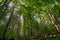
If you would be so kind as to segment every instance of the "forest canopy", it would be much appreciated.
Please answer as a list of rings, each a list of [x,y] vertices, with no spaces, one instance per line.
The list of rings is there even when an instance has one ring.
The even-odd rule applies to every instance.
[[[42,38],[54,37],[58,36],[56,37],[60,36],[60,0],[0,0],[0,40],[38,40],[36,39],[40,40]],[[55,39],[58,40],[58,39],[59,38]]]

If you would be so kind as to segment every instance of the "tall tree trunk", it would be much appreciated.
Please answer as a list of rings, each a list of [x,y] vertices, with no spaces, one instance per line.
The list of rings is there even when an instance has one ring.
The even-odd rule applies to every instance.
[[[10,16],[6,24],[3,34],[3,39],[5,39],[5,35],[7,31],[9,24],[11,21],[12,16],[13,16],[14,11],[14,7],[12,7]]]
[[[18,25],[16,32],[16,36],[15,40],[20,40],[20,36],[21,24],[21,18],[19,16],[18,20],[19,18]]]

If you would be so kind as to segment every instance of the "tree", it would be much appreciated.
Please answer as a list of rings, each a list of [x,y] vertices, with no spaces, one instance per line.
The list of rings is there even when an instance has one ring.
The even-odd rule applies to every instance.
[[[60,33],[60,13],[59,15],[60,11],[60,1],[58,0],[2,0],[4,1],[0,0],[0,23],[1,33],[0,31],[1,35],[1,38],[6,39],[4,38],[9,39],[11,39],[12,38],[16,40],[33,40],[34,39],[35,40],[46,37],[51,37],[51,34],[53,38],[55,34],[55,36]],[[23,16],[21,20],[21,14]],[[11,32],[13,33],[10,33]]]

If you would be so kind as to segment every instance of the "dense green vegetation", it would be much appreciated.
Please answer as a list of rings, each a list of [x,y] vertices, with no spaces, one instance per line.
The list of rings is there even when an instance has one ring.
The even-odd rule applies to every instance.
[[[60,40],[60,0],[0,0],[0,40]]]

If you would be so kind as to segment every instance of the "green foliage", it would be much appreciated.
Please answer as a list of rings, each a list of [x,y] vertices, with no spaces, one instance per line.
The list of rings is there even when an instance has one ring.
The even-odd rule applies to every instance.
[[[16,35],[17,27],[19,27],[18,25],[20,23],[20,29],[22,29],[23,30],[23,32],[21,30],[19,30],[19,32],[18,33],[20,33],[21,31],[22,35],[26,35],[24,33],[26,33],[26,31],[28,32],[30,27],[31,27],[32,30],[30,30],[30,31],[32,31],[32,33],[33,35],[38,35],[39,33],[43,33],[44,32],[44,33],[47,33],[48,32],[49,33],[50,32],[51,33],[51,32],[54,32],[55,29],[55,26],[54,25],[59,25],[60,26],[59,24],[60,24],[60,23],[57,22],[60,22],[60,19],[58,20],[58,18],[60,18],[60,0],[13,0],[11,1],[13,3],[13,6],[11,7],[11,8],[8,6],[9,4],[8,5],[3,5],[3,4],[6,4],[4,3],[6,1],[0,0],[1,5],[3,5],[3,6],[0,6],[0,17],[2,18],[0,19],[0,37],[2,37],[4,30],[6,27],[5,26],[8,25],[8,30],[6,30],[7,31],[6,33],[5,36],[7,39],[10,39],[10,38],[15,38],[17,34]],[[8,20],[10,18],[11,13],[14,15],[11,17],[11,20]],[[19,19],[21,15],[23,15],[23,18]],[[13,10],[14,11],[13,13],[11,12],[12,10],[11,9],[16,8]],[[10,23],[9,24],[7,24],[8,23],[8,21],[10,21]],[[50,40],[50,38],[48,38],[46,40]],[[51,40],[56,40],[53,38],[53,39],[51,39]],[[11,30],[9,28],[12,27]],[[3,24],[1,24],[2,22],[3,21]],[[6,3],[8,3],[9,0]],[[9,17],[6,17],[8,15]],[[18,21],[20,20],[21,22]],[[10,15],[8,13],[10,13]],[[52,17],[52,15],[54,16]],[[51,21],[53,21],[53,23]],[[21,28],[22,26],[23,28]],[[13,31],[12,33],[11,31]],[[57,38],[59,40],[59,38]],[[16,29],[15,26],[16,26]],[[5,6],[7,6],[5,7]],[[12,8],[12,7],[14,7]],[[17,9],[15,10],[15,9]],[[3,16],[5,16],[3,17]],[[53,23],[55,23],[53,24]],[[6,7],[7,7],[7,8]],[[6,8],[6,9],[5,8]],[[49,15],[50,14],[50,15]],[[1,16],[2,15],[2,16]],[[7,19],[6,18],[7,18]],[[3,20],[4,20],[4,21]],[[21,21],[22,20],[22,21]],[[5,23],[5,24],[4,24]],[[17,25],[17,26],[16,26]],[[14,27],[14,28],[13,27]],[[14,28],[15,28],[15,29]],[[20,35],[21,36],[21,35]],[[25,37],[25,36],[24,36]]]
[[[10,38],[15,38],[16,36],[15,32],[8,32],[7,31],[6,36],[5,38],[12,39]]]

